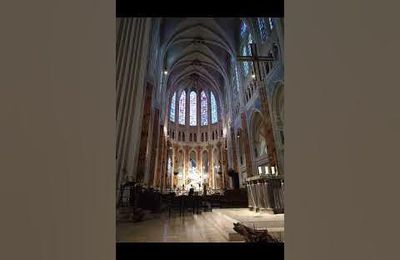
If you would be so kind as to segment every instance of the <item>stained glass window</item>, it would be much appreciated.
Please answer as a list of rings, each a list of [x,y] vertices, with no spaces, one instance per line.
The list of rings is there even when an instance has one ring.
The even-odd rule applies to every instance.
[[[218,119],[217,116],[217,109],[216,100],[214,95],[211,91],[211,123],[216,123]]]
[[[207,97],[204,91],[202,91],[200,95],[201,103],[201,125],[208,125],[208,110]]]
[[[270,27],[271,31],[272,30],[274,26],[273,21],[273,19],[272,18],[268,18]]]
[[[241,32],[241,37],[243,40],[242,42],[243,46],[241,50],[241,54],[244,56],[248,56],[251,55],[250,47],[249,44],[252,43],[253,43],[253,38],[249,27],[242,19],[240,34]],[[251,63],[249,62],[243,62],[243,68],[245,76],[246,77],[248,75],[251,68]]]
[[[176,98],[176,92],[175,92],[172,97],[171,99],[170,108],[170,120],[173,122],[175,122],[175,114]]]
[[[197,95],[195,91],[192,91],[190,94],[190,126],[195,126],[197,123]]]
[[[248,75],[250,68],[250,63],[248,62],[243,62],[243,67],[245,75],[246,76]],[[244,56],[248,56],[250,55],[250,51],[248,47],[248,45],[244,45],[242,49],[242,55]]]
[[[257,19],[260,33],[261,37],[261,39],[263,42],[266,41],[268,35],[267,34],[266,23],[264,18],[259,18]]]
[[[248,37],[248,44],[254,43],[253,42],[253,38],[251,32],[249,32]]]
[[[248,28],[246,23],[244,23],[246,22],[242,20],[241,24],[240,33],[241,37],[243,38],[246,34]]]
[[[186,93],[187,92],[183,91],[180,97],[179,102],[179,124],[185,125],[185,119],[186,97]]]

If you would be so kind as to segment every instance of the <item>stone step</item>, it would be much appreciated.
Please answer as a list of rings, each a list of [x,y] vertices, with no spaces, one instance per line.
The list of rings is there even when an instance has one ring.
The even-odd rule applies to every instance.
[[[206,212],[202,213],[202,215],[205,219],[205,220],[216,228],[223,236],[223,237],[229,241],[244,241],[243,237],[235,231],[233,229],[233,221],[225,216],[211,212]]]
[[[235,231],[233,229],[233,223],[240,223],[250,228],[263,229],[267,229],[270,234],[284,243],[284,221],[282,216],[265,214],[256,214],[253,212],[247,212],[240,209],[216,209],[206,215],[210,222],[211,221],[224,236],[229,241],[244,241],[243,237]]]

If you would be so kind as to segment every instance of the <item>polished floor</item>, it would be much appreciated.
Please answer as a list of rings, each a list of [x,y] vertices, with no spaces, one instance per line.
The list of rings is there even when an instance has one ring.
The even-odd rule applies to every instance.
[[[167,214],[163,214],[150,219],[135,223],[117,223],[117,242],[229,242],[203,215],[197,215],[187,214],[183,217],[176,215],[172,216],[169,218]]]

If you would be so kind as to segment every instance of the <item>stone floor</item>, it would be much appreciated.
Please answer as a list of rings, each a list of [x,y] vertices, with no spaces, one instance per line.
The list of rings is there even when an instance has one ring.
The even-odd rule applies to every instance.
[[[150,219],[135,223],[117,223],[117,242],[230,242],[227,233],[235,233],[232,229],[233,223],[240,222],[250,227],[263,228],[268,228],[268,230],[274,232],[278,230],[281,234],[279,239],[283,239],[284,221],[284,214],[259,213],[251,211],[246,208],[239,209],[214,209],[212,213],[208,212],[199,215],[185,214],[184,218],[176,214],[168,218],[168,214],[155,215]]]
[[[167,214],[163,214],[152,219],[145,220],[137,223],[117,223],[117,242],[229,242],[201,215],[197,215],[187,214],[183,217],[176,215],[169,218]]]

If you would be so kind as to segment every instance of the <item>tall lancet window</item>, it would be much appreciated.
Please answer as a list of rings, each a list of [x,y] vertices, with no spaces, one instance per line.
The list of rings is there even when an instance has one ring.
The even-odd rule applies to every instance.
[[[257,19],[260,33],[261,39],[264,43],[267,39],[267,27],[266,22],[264,18],[259,18]]]
[[[200,95],[201,103],[201,126],[208,125],[208,111],[207,107],[208,107],[207,101],[207,97],[204,91],[202,91]]]
[[[249,27],[246,23],[245,20],[242,20],[241,26],[241,30],[240,34],[242,39],[242,43],[243,45],[241,50],[241,54],[244,56],[249,56],[251,55],[250,44],[253,43],[253,38]],[[248,75],[252,65],[251,64],[250,62],[243,62],[243,66],[244,74],[245,78]]]
[[[170,120],[173,122],[175,122],[175,114],[176,98],[176,92],[175,92],[172,97],[171,99],[170,108]]]
[[[217,109],[216,100],[214,95],[211,91],[211,122],[212,124],[217,122],[218,120],[217,113]]]
[[[183,90],[179,100],[179,124],[184,125],[185,125],[185,119],[186,109],[185,111],[186,105],[186,92],[184,91]]]
[[[250,68],[250,63],[248,62],[243,62],[243,68],[245,76],[247,76],[249,72]],[[248,45],[244,45],[242,49],[242,55],[244,56],[248,56],[250,55],[250,51],[248,47]]]
[[[190,94],[190,126],[195,126],[197,123],[197,95],[195,91],[191,91]]]

